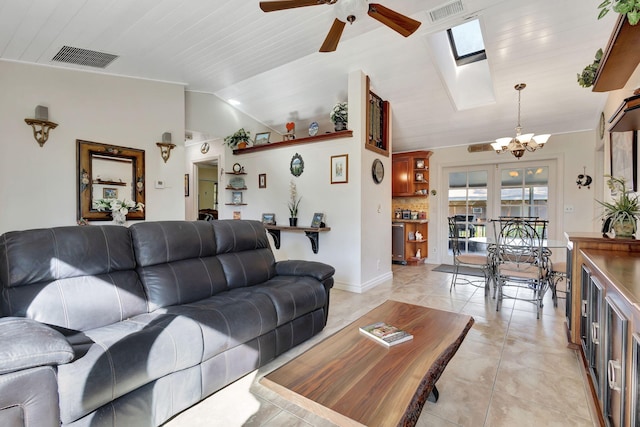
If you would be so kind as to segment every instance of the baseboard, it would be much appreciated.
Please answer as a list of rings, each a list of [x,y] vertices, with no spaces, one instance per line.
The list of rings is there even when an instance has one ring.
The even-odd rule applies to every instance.
[[[363,293],[378,286],[383,283],[393,278],[393,273],[390,271],[359,285],[358,285],[337,281],[334,282],[334,288],[337,289],[355,293]]]

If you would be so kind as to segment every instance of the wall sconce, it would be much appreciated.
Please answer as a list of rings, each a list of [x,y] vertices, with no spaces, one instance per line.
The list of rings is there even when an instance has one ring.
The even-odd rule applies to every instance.
[[[44,106],[38,105],[35,110],[35,119],[31,119],[25,118],[25,122],[33,128],[34,137],[38,144],[42,147],[47,140],[51,129],[54,129],[59,125],[56,123],[48,121],[48,108]]]
[[[171,132],[165,132],[162,136],[162,142],[157,142],[156,145],[160,148],[161,152],[161,156],[165,163],[167,162],[170,156],[171,150],[177,146],[171,142]]]

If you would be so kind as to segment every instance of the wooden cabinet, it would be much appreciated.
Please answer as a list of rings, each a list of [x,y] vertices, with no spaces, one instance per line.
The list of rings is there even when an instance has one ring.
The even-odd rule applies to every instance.
[[[394,229],[393,236],[394,240],[392,254],[392,262],[404,264],[413,263],[413,264],[424,261],[428,254],[428,222],[425,220],[410,220],[404,221],[396,220],[392,225]],[[401,241],[396,242],[396,240],[401,232]]]
[[[424,197],[428,196],[429,190],[429,158],[433,153],[429,151],[416,151],[397,154],[392,155],[392,197]]]

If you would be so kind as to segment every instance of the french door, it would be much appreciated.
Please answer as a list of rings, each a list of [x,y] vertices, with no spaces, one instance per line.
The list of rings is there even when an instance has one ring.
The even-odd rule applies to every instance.
[[[467,166],[443,168],[443,181],[447,186],[447,196],[446,217],[455,216],[458,224],[458,231],[461,253],[486,253],[486,245],[473,241],[478,237],[490,237],[494,234],[490,220],[503,216],[516,216],[535,217],[549,221],[549,235],[552,239],[557,226],[554,215],[557,195],[556,174],[556,160],[544,160],[546,161],[528,162],[520,161],[494,165]],[[452,262],[452,255],[446,231],[443,242],[448,250],[443,262]],[[446,230],[446,218],[443,218],[442,229]]]

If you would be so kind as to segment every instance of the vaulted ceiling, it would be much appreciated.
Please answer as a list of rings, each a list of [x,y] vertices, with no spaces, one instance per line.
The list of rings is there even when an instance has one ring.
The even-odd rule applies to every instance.
[[[394,151],[426,149],[491,141],[499,136],[513,136],[517,118],[517,93],[513,86],[524,81],[528,88],[522,92],[522,125],[526,133],[563,133],[595,128],[607,95],[579,87],[575,75],[591,62],[596,50],[606,45],[615,20],[613,14],[597,21],[597,0],[462,0],[465,11],[433,23],[428,12],[451,1],[447,0],[377,0],[382,4],[423,23],[418,30],[406,39],[367,15],[346,26],[336,52],[324,53],[317,52],[335,18],[335,5],[321,5],[268,13],[261,12],[258,0],[0,0],[0,55],[2,59],[181,83],[189,90],[212,93],[225,100],[235,99],[239,109],[283,134],[286,122],[294,120],[300,133],[313,121],[319,122],[321,132],[330,130],[329,111],[336,102],[346,100],[348,72],[359,69],[370,77],[373,90],[393,106]],[[458,109],[452,99],[453,88],[445,84],[443,72],[435,64],[436,53],[430,40],[436,34],[473,17],[479,18],[485,42],[490,80],[464,90],[472,96],[474,91],[492,91],[496,102],[469,109]],[[63,45],[98,51],[119,56],[104,69],[51,61]],[[465,74],[463,66],[455,74]]]

